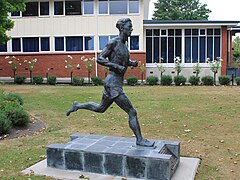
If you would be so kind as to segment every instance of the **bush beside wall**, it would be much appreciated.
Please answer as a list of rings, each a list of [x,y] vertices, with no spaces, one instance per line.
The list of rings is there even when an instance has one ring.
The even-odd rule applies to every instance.
[[[133,86],[137,85],[138,81],[138,80],[137,76],[129,76],[126,78],[127,84],[128,85]]]

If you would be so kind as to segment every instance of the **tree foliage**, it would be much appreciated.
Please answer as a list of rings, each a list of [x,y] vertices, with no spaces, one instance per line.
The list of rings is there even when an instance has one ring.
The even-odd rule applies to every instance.
[[[13,12],[24,11],[25,9],[25,2],[28,0],[0,0],[0,44],[4,44],[11,38],[5,33],[13,28],[14,24],[14,22],[10,19],[8,17],[9,13]]]
[[[209,13],[211,13],[211,10],[207,8],[207,4],[202,4],[197,0],[157,0],[157,2],[153,4],[155,5],[155,10],[153,15],[153,19],[166,20],[207,20],[209,16]]]
[[[233,60],[236,60],[234,61],[239,60],[240,60],[240,38],[238,35],[233,41],[232,45],[233,51],[232,50],[233,56]]]

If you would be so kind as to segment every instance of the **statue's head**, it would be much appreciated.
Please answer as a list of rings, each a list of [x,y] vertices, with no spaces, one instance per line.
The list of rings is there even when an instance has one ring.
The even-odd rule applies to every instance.
[[[133,30],[132,26],[132,22],[131,19],[127,18],[122,18],[118,20],[116,24],[116,26],[119,30],[120,32],[125,33],[127,36],[131,36],[131,34]]]

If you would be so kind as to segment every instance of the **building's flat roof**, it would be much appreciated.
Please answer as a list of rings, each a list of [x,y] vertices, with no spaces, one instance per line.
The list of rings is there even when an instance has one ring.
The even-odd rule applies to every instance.
[[[229,28],[232,27],[237,26],[238,23],[240,23],[240,21],[236,21],[216,20],[143,20],[144,27],[145,26],[228,26]]]

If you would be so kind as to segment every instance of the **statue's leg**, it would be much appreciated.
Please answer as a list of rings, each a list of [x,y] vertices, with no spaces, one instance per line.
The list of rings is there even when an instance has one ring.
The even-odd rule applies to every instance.
[[[67,117],[68,116],[73,112],[77,111],[79,109],[84,109],[92,111],[101,113],[105,112],[108,107],[113,103],[113,100],[108,98],[107,97],[103,95],[102,100],[100,104],[98,104],[94,102],[89,102],[80,104],[76,101],[74,101],[73,105],[66,113]]]
[[[138,145],[143,146],[150,147],[154,146],[154,142],[151,142],[146,139],[143,138],[141,132],[139,123],[137,117],[137,113],[135,109],[133,107],[130,101],[125,94],[122,94],[119,96],[114,100],[117,105],[126,112],[129,116],[129,125],[135,135],[137,140],[136,143]]]

